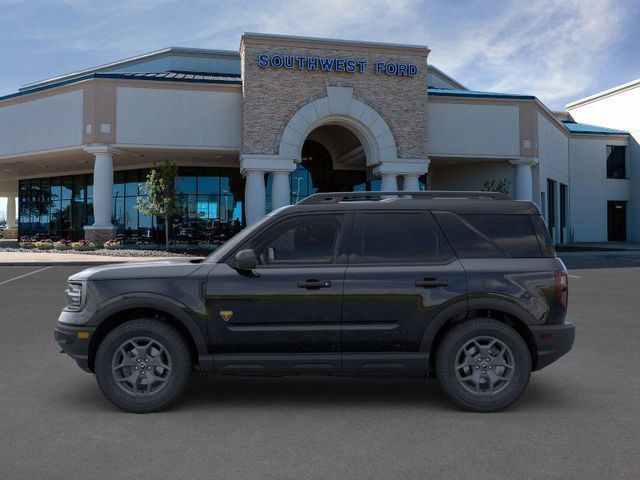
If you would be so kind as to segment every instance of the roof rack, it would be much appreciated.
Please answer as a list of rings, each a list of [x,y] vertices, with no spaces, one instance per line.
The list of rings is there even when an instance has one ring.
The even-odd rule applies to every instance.
[[[430,200],[447,199],[455,199],[494,200],[511,200],[512,198],[506,194],[495,192],[473,191],[408,191],[380,192],[374,191],[317,193],[307,197],[298,202],[298,205],[307,204],[333,203],[363,201],[384,201],[402,199],[410,199],[419,200],[426,199]]]

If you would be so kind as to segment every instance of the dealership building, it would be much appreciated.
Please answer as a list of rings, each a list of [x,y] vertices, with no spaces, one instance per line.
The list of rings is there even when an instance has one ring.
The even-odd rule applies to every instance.
[[[223,226],[252,224],[272,210],[295,202],[315,192],[373,190],[394,191],[503,189],[516,199],[535,201],[542,211],[556,243],[640,240],[640,147],[640,80],[569,104],[564,112],[552,112],[534,96],[474,91],[428,63],[428,47],[244,33],[238,51],[171,48],[25,85],[16,93],[0,98],[0,196],[8,197],[8,225],[4,238],[36,235],[75,239],[84,237],[100,242],[117,235],[128,241],[156,236],[160,219],[143,215],[135,206],[148,170],[167,159],[180,167],[176,184],[182,212],[181,221],[200,225],[206,239]]]

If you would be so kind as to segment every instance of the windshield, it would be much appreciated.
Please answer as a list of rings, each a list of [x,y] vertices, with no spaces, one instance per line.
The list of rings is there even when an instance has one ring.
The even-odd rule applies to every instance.
[[[242,243],[256,231],[276,214],[289,207],[290,206],[285,206],[273,211],[256,223],[244,229],[228,241],[226,242],[204,259],[208,263],[217,263],[238,245]]]

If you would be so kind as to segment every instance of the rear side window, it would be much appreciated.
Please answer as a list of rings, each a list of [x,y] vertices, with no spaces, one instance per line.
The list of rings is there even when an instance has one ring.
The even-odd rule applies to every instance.
[[[435,215],[438,221],[460,257],[465,258],[482,258],[503,257],[522,258],[541,257],[542,253],[534,227],[528,215],[507,215],[477,214],[457,215],[447,212],[442,212]]]
[[[538,237],[539,244],[544,257],[555,257],[556,253],[553,244],[550,237],[549,232],[542,215],[532,215],[529,217]]]
[[[536,257],[542,256],[537,237],[528,215],[463,215],[463,219],[498,246],[503,251],[509,256],[517,258]]]
[[[419,212],[414,213],[365,213],[358,216],[357,222],[359,234],[356,238],[355,252],[356,256],[355,261],[359,263],[403,263],[407,264],[426,263],[442,263],[455,258],[450,246],[430,214]]]

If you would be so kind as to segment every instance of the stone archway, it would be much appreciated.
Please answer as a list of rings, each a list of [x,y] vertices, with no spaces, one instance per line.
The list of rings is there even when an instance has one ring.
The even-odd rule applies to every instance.
[[[285,127],[282,134],[279,147],[279,157],[299,161],[305,140],[312,131],[324,125],[338,125],[349,129],[360,141],[365,151],[367,165],[376,165],[384,161],[397,161],[397,151],[395,139],[387,123],[378,112],[363,102],[353,98],[351,87],[341,87],[327,86],[327,96],[308,103],[299,109],[291,118]]]

